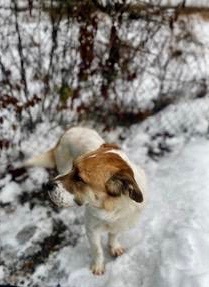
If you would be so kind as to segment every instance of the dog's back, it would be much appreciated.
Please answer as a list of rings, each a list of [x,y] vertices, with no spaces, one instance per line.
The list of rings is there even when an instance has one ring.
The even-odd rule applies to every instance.
[[[101,146],[104,142],[104,141],[95,130],[89,128],[81,127],[73,127],[66,131],[62,137],[60,139],[54,151],[55,160],[57,168],[60,174],[66,173],[72,167],[72,163],[73,159],[81,155],[91,151],[95,150]]]
[[[56,145],[56,146],[41,155],[35,156],[30,159],[25,161],[24,166],[36,166],[50,168],[57,168],[59,174],[64,174],[71,169],[73,159],[80,155],[94,150],[98,148],[104,143],[104,141],[95,130],[89,128],[83,127],[72,127],[63,134]]]

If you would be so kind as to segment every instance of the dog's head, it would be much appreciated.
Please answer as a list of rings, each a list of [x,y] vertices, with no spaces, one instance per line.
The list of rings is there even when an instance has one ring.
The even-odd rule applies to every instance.
[[[141,191],[135,180],[133,171],[123,158],[117,153],[113,151],[119,148],[114,145],[103,144],[98,150],[81,156],[74,160],[72,170],[67,174],[56,177],[50,191],[50,197],[55,203],[61,206],[71,206],[75,201],[78,205],[89,204],[96,207],[103,208],[107,210],[111,210],[122,196],[126,196],[131,199],[139,203],[143,201],[143,196]]]

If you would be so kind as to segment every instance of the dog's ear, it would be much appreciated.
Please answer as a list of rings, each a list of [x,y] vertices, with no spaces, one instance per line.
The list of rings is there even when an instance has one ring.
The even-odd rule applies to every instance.
[[[106,183],[105,185],[107,193],[112,196],[117,197],[115,196],[120,196],[123,194],[127,194],[133,200],[137,202],[143,202],[143,197],[142,193],[135,180],[133,177],[123,172],[118,172],[112,176]]]

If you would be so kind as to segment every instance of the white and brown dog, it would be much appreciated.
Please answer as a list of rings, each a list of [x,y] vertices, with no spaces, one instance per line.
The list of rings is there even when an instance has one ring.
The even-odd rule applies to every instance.
[[[48,184],[49,193],[52,200],[59,206],[72,206],[75,202],[79,205],[85,205],[85,221],[86,233],[90,244],[93,260],[91,267],[92,272],[97,275],[103,274],[105,269],[103,251],[101,243],[101,234],[108,231],[108,242],[111,255],[116,256],[122,255],[124,251],[117,238],[120,232],[133,226],[138,220],[138,216],[145,204],[146,199],[145,190],[145,175],[143,171],[132,163],[118,146],[113,144],[106,144],[96,131],[88,128],[80,127],[73,127],[64,133],[54,148],[43,154],[26,161],[25,165],[30,166],[42,166],[46,167],[57,168],[59,174],[53,181]]]

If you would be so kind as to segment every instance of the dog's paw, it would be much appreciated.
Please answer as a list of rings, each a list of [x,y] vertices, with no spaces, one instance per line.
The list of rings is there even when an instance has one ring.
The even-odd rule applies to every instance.
[[[92,264],[90,270],[91,268],[92,273],[95,275],[103,275],[105,271],[105,267],[104,264],[98,264],[94,263],[96,264]]]
[[[125,250],[122,246],[118,246],[116,247],[110,247],[110,253],[113,257],[117,257],[122,255],[125,251]]]

